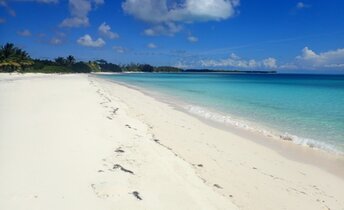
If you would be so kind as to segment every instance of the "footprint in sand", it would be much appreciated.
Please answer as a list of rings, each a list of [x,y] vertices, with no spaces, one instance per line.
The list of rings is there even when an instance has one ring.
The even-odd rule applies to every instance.
[[[138,200],[142,200],[142,198],[139,193],[140,192],[134,191],[132,193]]]
[[[134,175],[134,172],[123,167],[119,164],[115,164],[112,169],[119,169],[124,172],[129,173]]]
[[[123,148],[119,147],[114,151],[117,153],[124,153],[125,151],[121,149]]]

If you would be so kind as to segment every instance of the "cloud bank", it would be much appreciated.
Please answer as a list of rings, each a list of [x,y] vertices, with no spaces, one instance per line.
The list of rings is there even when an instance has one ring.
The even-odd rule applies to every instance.
[[[222,59],[206,59],[200,60],[200,65],[204,67],[228,67],[244,69],[275,69],[279,66],[277,66],[277,61],[275,58],[271,58],[271,57],[261,60],[250,59],[248,60],[243,59],[236,55],[236,54],[232,53],[228,58]]]
[[[288,63],[280,67],[283,69],[299,69],[320,70],[324,70],[328,69],[337,70],[344,69],[344,49],[331,50],[329,51],[317,53],[309,48],[310,47],[307,47],[303,48],[300,55],[296,57],[294,62]]]
[[[185,56],[179,56],[184,60],[180,60],[174,65],[181,67],[196,68],[200,67],[209,68],[235,68],[240,69],[263,70],[270,70],[268,69],[277,70],[298,70],[331,71],[344,71],[344,48],[343,48],[321,52],[316,52],[308,47],[304,47],[301,51],[300,55],[296,56],[288,62],[277,62],[277,58],[270,57],[263,59],[259,60],[255,59],[244,59],[233,53],[226,58],[219,58],[213,59],[207,58],[199,59],[197,54],[193,54]]]

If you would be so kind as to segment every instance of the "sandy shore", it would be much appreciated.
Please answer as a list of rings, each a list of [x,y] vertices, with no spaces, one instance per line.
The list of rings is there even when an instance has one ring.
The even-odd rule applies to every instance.
[[[239,135],[216,128],[134,89],[101,80],[88,75],[16,75],[0,74],[0,209],[170,209],[313,209],[344,209],[344,179],[336,174],[331,173],[316,166],[291,159],[273,149]]]

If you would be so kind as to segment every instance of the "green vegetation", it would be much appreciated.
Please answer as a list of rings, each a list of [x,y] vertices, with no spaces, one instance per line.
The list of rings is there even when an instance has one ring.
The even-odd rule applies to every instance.
[[[102,72],[190,72],[195,73],[200,72],[207,73],[205,72],[213,73],[217,72],[230,73],[276,73],[276,71],[250,71],[228,70],[193,69],[188,69],[184,70],[179,68],[168,66],[163,66],[155,67],[148,64],[137,64],[133,63],[124,65],[119,65],[107,62],[108,61],[102,59],[88,62],[78,61],[71,54],[65,58],[63,57],[57,57],[56,59],[52,60],[31,59],[28,53],[10,43],[8,43],[0,47],[0,72],[20,72],[49,73],[79,73]]]
[[[19,70],[24,70],[28,67],[34,64],[28,53],[14,46],[14,44],[8,43],[6,44],[0,48],[0,71],[9,72]]]
[[[66,57],[57,57],[56,59],[52,60],[31,59],[28,53],[24,51],[10,43],[8,43],[0,48],[0,72],[15,72],[53,73],[79,73],[102,72],[170,72],[178,72],[182,70],[174,67],[165,66],[167,67],[154,67],[148,64],[135,64],[119,65],[108,62],[102,59],[100,60],[84,62],[82,61],[77,61],[74,56],[70,55]]]
[[[92,72],[92,71],[94,67],[90,64],[83,62],[76,62],[74,57],[72,56],[68,56],[67,58],[59,57],[57,58],[53,61],[49,60],[45,60],[35,59],[33,65],[26,69],[21,71],[22,72],[30,72],[51,73],[87,73]]]
[[[182,69],[174,67],[168,66],[161,66],[159,67],[155,67],[154,70],[156,72],[179,72],[183,71]]]

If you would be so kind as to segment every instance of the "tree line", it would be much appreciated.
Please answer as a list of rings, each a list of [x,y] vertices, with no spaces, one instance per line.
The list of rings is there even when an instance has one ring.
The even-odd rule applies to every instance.
[[[170,66],[161,66],[157,67],[147,64],[141,64],[133,63],[129,64],[121,65],[114,64],[103,59],[92,61],[85,62],[81,61],[77,61],[74,56],[70,55],[66,57],[58,57],[53,60],[45,59],[32,59],[29,54],[25,51],[15,46],[11,43],[7,43],[0,47],[0,72],[24,72],[47,73],[79,73],[102,72],[179,72],[183,70],[181,69]]]

